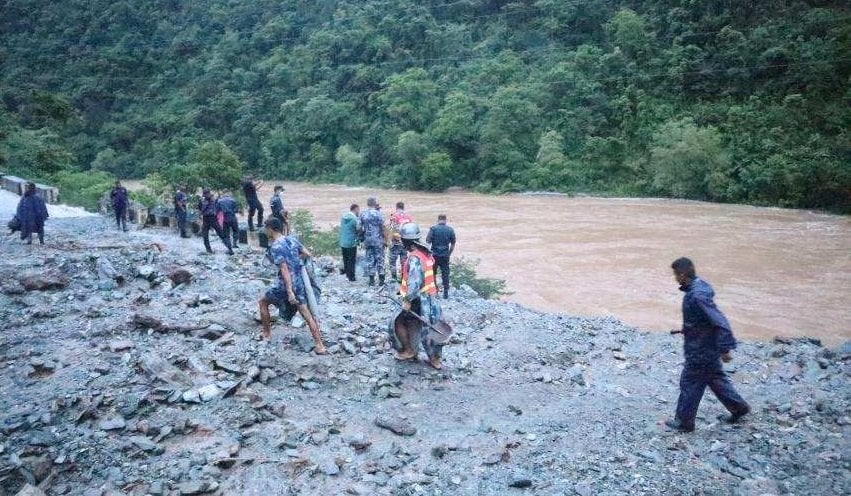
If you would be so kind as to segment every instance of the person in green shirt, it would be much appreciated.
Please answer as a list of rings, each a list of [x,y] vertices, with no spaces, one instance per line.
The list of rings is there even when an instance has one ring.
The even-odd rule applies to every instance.
[[[355,266],[357,251],[359,220],[360,210],[358,204],[352,204],[349,211],[343,215],[340,222],[339,237],[339,243],[341,248],[343,263],[342,273],[344,273],[349,281],[356,281]]]

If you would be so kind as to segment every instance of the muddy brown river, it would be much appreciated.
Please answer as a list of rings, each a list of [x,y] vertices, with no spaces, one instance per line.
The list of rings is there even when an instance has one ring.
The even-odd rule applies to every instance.
[[[481,275],[505,279],[512,294],[505,299],[544,311],[592,316],[611,315],[642,329],[664,331],[679,327],[681,295],[671,275],[670,262],[679,256],[693,258],[699,274],[715,286],[717,302],[731,320],[737,337],[768,340],[777,335],[818,337],[828,344],[837,344],[851,338],[851,218],[804,211],[656,199],[614,199],[524,195],[491,196],[465,192],[437,194],[286,182],[283,201],[288,209],[309,209],[321,227],[332,227],[352,202],[365,206],[367,196],[376,195],[387,216],[397,201],[405,201],[407,210],[425,229],[436,221],[438,213],[446,213],[459,238],[455,256],[481,260],[477,270]],[[266,181],[260,199],[267,205],[273,182]]]

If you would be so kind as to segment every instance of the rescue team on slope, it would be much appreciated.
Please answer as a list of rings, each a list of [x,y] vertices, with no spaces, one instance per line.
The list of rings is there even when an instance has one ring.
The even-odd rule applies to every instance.
[[[364,213],[356,203],[341,217],[339,239],[343,262],[342,271],[350,281],[356,281],[357,244],[363,243],[365,258],[364,270],[370,286],[385,284],[385,248],[390,247],[390,273],[392,278],[399,281],[400,311],[390,320],[389,333],[398,360],[416,360],[420,343],[432,367],[441,369],[442,345],[432,339],[423,322],[433,325],[440,321],[442,311],[437,297],[436,268],[441,270],[443,297],[449,297],[449,259],[456,247],[456,237],[444,214],[439,215],[437,224],[430,228],[423,245],[419,226],[406,211],[404,202],[398,202],[386,228],[377,198],[369,197]],[[693,432],[699,404],[707,386],[730,413],[720,419],[733,424],[751,411],[750,405],[737,393],[721,363],[731,361],[736,344],[730,323],[714,302],[714,291],[709,283],[698,277],[692,260],[682,257],[671,264],[674,278],[683,294],[682,309],[683,319],[682,328],[671,334],[683,334],[684,365],[680,379],[680,391],[674,418],[665,421],[666,426],[681,432]],[[316,354],[327,354],[318,324],[308,305],[308,290],[313,291],[313,283],[305,280],[302,265],[311,254],[290,231],[281,196],[284,187],[276,186],[271,204],[272,216],[263,222],[263,207],[256,195],[260,185],[247,176],[242,186],[249,208],[249,229],[254,230],[253,216],[257,213],[257,227],[262,226],[271,244],[266,254],[278,270],[278,278],[259,300],[262,329],[260,339],[271,340],[270,305],[275,305],[285,315],[301,314],[314,338]],[[218,199],[205,189],[198,206],[202,216],[202,233],[206,250],[211,253],[208,234],[212,227],[232,255],[238,239],[236,216],[238,205],[226,190]],[[34,233],[44,245],[44,225],[48,212],[33,183],[28,183],[9,228],[21,231],[21,239],[31,244]],[[110,194],[118,228],[126,231],[127,191],[117,180]],[[173,197],[181,236],[186,237],[186,187],[180,187]]]

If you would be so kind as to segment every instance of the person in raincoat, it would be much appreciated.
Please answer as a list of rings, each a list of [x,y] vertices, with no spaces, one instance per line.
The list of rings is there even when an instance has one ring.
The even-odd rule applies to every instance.
[[[26,186],[24,195],[18,203],[16,214],[20,224],[21,239],[27,241],[27,244],[32,244],[32,235],[37,233],[40,244],[44,245],[44,224],[49,215],[44,200],[36,194],[36,185],[30,181]]]
[[[665,421],[665,425],[677,431],[690,432],[694,430],[698,407],[707,386],[730,413],[720,419],[734,424],[751,411],[750,406],[737,392],[722,366],[722,362],[732,361],[731,351],[736,348],[736,342],[728,320],[714,302],[714,290],[707,282],[696,276],[694,264],[690,259],[683,257],[672,262],[673,275],[684,294],[682,303],[683,323],[682,330],[673,332],[683,334],[685,363],[680,379],[680,391],[675,417]]]
[[[400,236],[408,255],[405,263],[402,267],[402,276],[399,291],[402,301],[402,309],[390,322],[390,336],[398,360],[416,360],[418,353],[418,343],[421,343],[428,357],[428,364],[437,369],[441,368],[442,346],[431,339],[428,327],[424,326],[421,321],[408,312],[412,312],[425,318],[429,323],[434,324],[440,320],[442,311],[436,296],[437,290],[434,279],[434,260],[428,248],[419,243],[421,235],[419,226],[414,223],[406,223],[400,227]]]

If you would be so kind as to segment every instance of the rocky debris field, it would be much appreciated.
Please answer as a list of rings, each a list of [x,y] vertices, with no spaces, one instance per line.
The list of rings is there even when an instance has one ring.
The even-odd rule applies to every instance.
[[[271,344],[254,340],[259,331],[256,300],[275,274],[258,249],[243,248],[234,256],[203,254],[200,239],[181,240],[160,229],[118,234],[101,218],[50,220],[46,247],[26,246],[9,237],[2,238],[0,269],[0,494],[151,495],[236,494],[468,495],[785,494],[851,494],[848,442],[851,344],[830,350],[807,338],[741,344],[729,368],[736,385],[755,410],[742,424],[730,426],[715,419],[724,410],[710,393],[705,397],[694,434],[670,433],[661,423],[675,408],[681,363],[680,338],[643,332],[610,318],[589,319],[537,312],[512,304],[481,299],[466,287],[454,292],[443,308],[456,332],[445,352],[445,370],[436,371],[421,363],[396,363],[390,350],[385,329],[395,307],[362,282],[351,283],[338,273],[333,260],[320,260],[323,290],[319,320],[331,354],[318,357],[303,322],[274,324]]]

